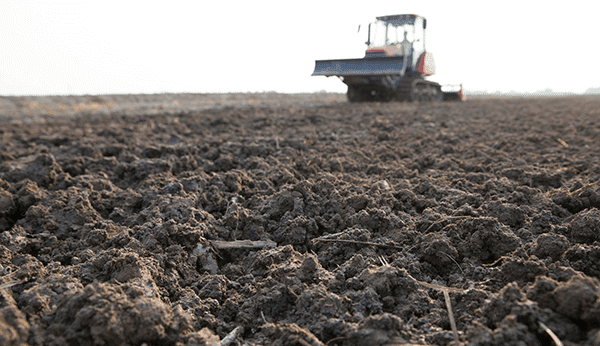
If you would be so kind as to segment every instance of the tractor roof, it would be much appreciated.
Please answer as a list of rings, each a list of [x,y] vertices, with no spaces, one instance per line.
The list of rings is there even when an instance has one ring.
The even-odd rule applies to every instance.
[[[407,24],[414,25],[416,19],[420,17],[421,18],[425,19],[424,17],[414,14],[402,14],[398,15],[393,15],[376,17],[376,19],[383,21],[388,22],[397,27],[403,25]]]

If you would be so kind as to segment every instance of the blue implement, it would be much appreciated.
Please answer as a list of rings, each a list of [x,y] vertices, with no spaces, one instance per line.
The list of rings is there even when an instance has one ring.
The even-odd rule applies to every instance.
[[[312,76],[367,76],[390,75],[403,75],[406,69],[404,62],[404,57],[400,56],[384,57],[371,58],[353,59],[331,60],[317,60],[315,63],[315,69]]]

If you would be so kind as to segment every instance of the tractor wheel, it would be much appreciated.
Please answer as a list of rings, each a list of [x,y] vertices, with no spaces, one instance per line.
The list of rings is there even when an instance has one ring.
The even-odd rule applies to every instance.
[[[368,90],[368,91],[369,92],[364,94],[364,100],[370,102],[387,102],[391,101],[393,97],[393,93],[388,90],[388,89],[381,87],[373,87]]]
[[[443,100],[443,93],[440,86],[436,86],[432,85],[431,87],[433,88],[432,93],[432,102],[442,102]]]
[[[375,87],[371,86],[361,87],[350,85],[348,85],[347,95],[349,102],[387,102],[391,101],[393,97],[393,93],[386,89],[381,87]]]
[[[434,84],[420,82],[413,84],[410,95],[411,101],[422,102],[440,102],[443,98],[443,94],[440,87]]]
[[[380,90],[378,94],[377,100],[381,102],[389,102],[391,101],[393,97],[393,93],[387,90]]]
[[[363,102],[364,100],[364,96],[361,91],[360,89],[355,86],[351,85],[348,85],[347,97],[349,102],[354,103],[359,102]]]

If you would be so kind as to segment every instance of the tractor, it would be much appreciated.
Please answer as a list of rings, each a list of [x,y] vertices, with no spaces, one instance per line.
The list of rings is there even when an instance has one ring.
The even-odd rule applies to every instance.
[[[386,102],[394,100],[399,101],[428,102],[466,100],[461,86],[450,91],[443,91],[440,84],[424,79],[436,73],[433,55],[425,50],[425,33],[427,22],[424,17],[413,14],[402,14],[376,17],[376,21],[368,25],[367,48],[364,59],[316,60],[313,76],[337,76],[348,86],[347,97],[350,102],[368,102],[373,101]]]

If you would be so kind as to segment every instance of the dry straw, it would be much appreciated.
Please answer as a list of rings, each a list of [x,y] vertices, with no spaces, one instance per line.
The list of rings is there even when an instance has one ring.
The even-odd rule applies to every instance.
[[[10,288],[10,287],[21,284],[27,281],[25,280],[20,280],[18,281],[14,281],[2,284],[0,284],[0,289]]]
[[[451,326],[453,332],[454,340],[456,345],[460,345],[460,342],[458,332],[453,314],[451,303],[448,291],[447,289],[443,289],[443,292],[448,313]]]
[[[563,344],[559,338],[552,332],[552,330],[543,323],[540,320],[539,324],[542,329],[544,329],[545,332],[549,334],[549,335],[557,346],[563,346]]]

